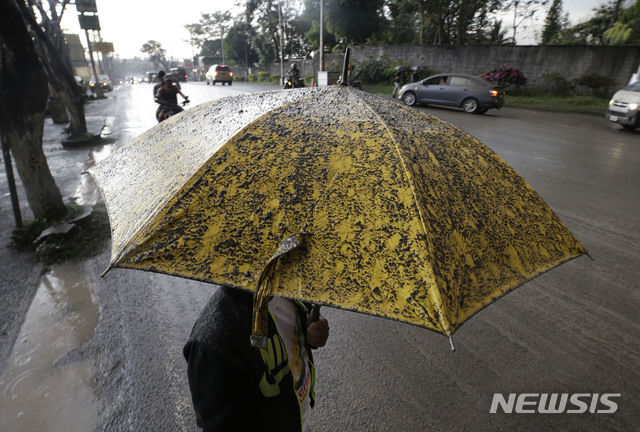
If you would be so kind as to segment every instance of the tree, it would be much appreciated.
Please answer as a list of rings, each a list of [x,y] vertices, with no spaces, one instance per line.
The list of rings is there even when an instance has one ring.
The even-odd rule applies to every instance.
[[[224,45],[224,39],[227,31],[231,25],[232,19],[232,14],[228,11],[217,11],[212,14],[206,13],[202,13],[199,22],[185,25],[185,28],[190,32],[194,44],[201,49],[208,41],[209,43],[213,40],[218,41],[220,45],[219,48],[222,58],[221,62],[224,63],[225,50]],[[206,54],[200,54],[206,57]],[[209,47],[211,50],[213,47]]]
[[[67,130],[72,138],[87,138],[91,136],[87,131],[84,104],[83,92],[76,82],[75,76],[60,24],[64,10],[70,0],[64,0],[60,2],[56,0],[49,0],[48,8],[44,8],[40,0],[27,0],[30,7],[21,7],[21,11],[31,30],[38,49],[39,56],[45,69],[52,95],[56,99],[61,100],[69,116],[69,123]],[[40,18],[40,22],[36,21],[36,16]]]
[[[291,38],[296,37],[293,32],[288,23],[295,9],[291,7],[292,1],[288,0],[275,1],[273,0],[251,0],[247,2],[247,7],[245,16],[246,22],[256,30],[255,35],[252,40],[252,46],[258,55],[260,64],[275,63],[280,63],[280,47],[282,42],[284,57],[291,57],[291,50],[285,45]]]
[[[298,18],[304,26],[304,38],[308,41],[310,50],[318,50],[320,45],[320,0],[304,0],[303,6],[303,10]],[[323,42],[325,52],[329,51],[330,52],[336,42],[334,35],[326,31],[326,19],[325,19],[323,36],[324,36]]]
[[[640,46],[640,0],[636,0],[634,5],[622,11],[619,16],[618,20],[614,23],[612,27],[604,32],[604,37],[608,40],[611,45],[631,45]]]
[[[508,0],[502,2],[504,11],[513,11],[513,33],[512,38],[514,46],[517,40],[516,35],[518,27],[526,28],[526,22],[529,20],[534,19],[539,6],[546,6],[549,0]]]
[[[252,41],[254,36],[254,31],[250,25],[243,21],[238,21],[230,28],[225,39],[225,47],[228,58],[232,59],[236,64],[248,67],[258,61],[258,56],[252,46]]]
[[[418,28],[420,27],[419,23],[423,21],[425,3],[408,0],[387,0],[385,6],[387,10],[388,20],[385,31],[385,42],[392,44],[421,44]]]
[[[355,44],[360,44],[365,43],[375,34],[381,32],[383,20],[383,12],[384,0],[325,0],[326,27],[328,32],[334,35],[340,46],[338,50],[343,51],[344,47]]]
[[[155,66],[167,70],[169,67],[166,57],[166,50],[163,49],[161,43],[157,41],[153,40],[148,40],[142,47],[140,51],[149,55],[149,59],[153,62]]]
[[[28,30],[19,5],[16,0],[4,0],[3,11],[0,15],[0,101],[0,137],[3,146],[10,149],[15,159],[17,169],[25,189],[30,207],[36,218],[49,219],[56,219],[65,215],[67,211],[60,192],[50,172],[42,146],[46,100],[48,95],[47,78],[37,53],[32,36]]]
[[[592,9],[593,15],[590,19],[582,23],[576,25],[566,31],[565,44],[579,44],[602,45],[606,45],[607,41],[604,34],[613,24],[617,20],[619,0],[615,0],[606,4],[601,5],[597,8]]]
[[[563,15],[563,9],[562,0],[554,0],[547,14],[541,37],[541,42],[543,45],[547,45],[561,42],[562,38],[562,32],[567,26],[568,19],[565,13]]]
[[[485,40],[484,42],[490,45],[505,45],[514,44],[511,38],[506,36],[507,30],[502,27],[502,20],[494,19],[494,22],[485,36]]]
[[[200,56],[202,56],[204,64],[219,64],[224,63],[224,57],[221,49],[224,43],[218,39],[213,40],[207,40],[203,42],[200,52]]]
[[[488,16],[499,9],[500,2],[496,0],[483,1],[477,0],[462,1],[458,0],[437,0],[433,1],[419,0],[386,0],[386,6],[388,21],[386,35],[388,43],[446,44],[486,43],[492,24]]]

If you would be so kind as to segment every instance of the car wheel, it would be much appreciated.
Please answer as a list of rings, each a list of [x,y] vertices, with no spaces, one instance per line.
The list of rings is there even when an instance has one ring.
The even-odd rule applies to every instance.
[[[623,127],[624,128],[628,130],[634,130],[639,126],[631,125],[622,125]]]
[[[474,113],[478,112],[478,105],[479,107],[478,101],[474,98],[467,98],[462,102],[462,106],[463,110],[467,113]]]
[[[416,103],[416,95],[412,92],[406,92],[402,97],[402,99],[405,104],[409,106],[414,106]]]
[[[231,86],[232,85],[232,81],[228,82],[228,85]]]

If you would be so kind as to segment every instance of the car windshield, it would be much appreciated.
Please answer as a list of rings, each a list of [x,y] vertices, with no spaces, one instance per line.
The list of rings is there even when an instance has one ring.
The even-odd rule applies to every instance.
[[[632,91],[636,91],[640,92],[640,81],[637,81],[629,85],[624,89],[626,90]]]

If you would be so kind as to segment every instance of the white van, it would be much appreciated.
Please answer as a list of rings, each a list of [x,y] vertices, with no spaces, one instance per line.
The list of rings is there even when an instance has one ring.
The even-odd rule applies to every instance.
[[[609,107],[606,114],[606,118],[610,121],[620,124],[627,129],[633,130],[640,127],[640,81],[635,81],[627,86],[626,88],[615,93],[613,97],[609,103]]]
[[[233,79],[233,74],[231,70],[228,66],[224,65],[212,65],[205,74],[207,86],[209,84],[215,85],[218,82],[225,84],[232,85]]]

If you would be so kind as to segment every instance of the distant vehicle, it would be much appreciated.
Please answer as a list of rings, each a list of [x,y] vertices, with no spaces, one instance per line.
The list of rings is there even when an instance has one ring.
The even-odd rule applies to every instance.
[[[500,109],[504,104],[504,92],[498,87],[478,77],[472,75],[453,73],[435,75],[420,81],[407,84],[400,89],[400,97],[406,105],[412,106],[416,104],[428,104],[450,106],[461,108],[466,112],[482,114],[493,108]]]
[[[188,74],[187,74],[185,69],[181,67],[177,67],[175,68],[171,68],[170,70],[171,74],[173,74],[179,82],[186,82],[188,77]]]
[[[99,86],[104,91],[112,91],[113,89],[112,83],[110,79],[107,75],[98,75],[97,81],[95,76],[91,76],[89,82],[89,86],[92,92],[96,92],[95,91],[96,86]]]
[[[214,85],[218,82],[225,84],[232,85],[233,79],[233,73],[229,67],[225,65],[212,65],[208,70],[205,75],[207,85],[210,84]]]
[[[626,129],[633,130],[640,127],[640,81],[636,81],[628,85],[625,89],[617,91],[609,103],[609,107],[606,114],[606,118],[610,121],[620,124]]]
[[[144,81],[148,83],[153,83],[156,79],[157,75],[157,71],[147,71],[145,75]]]

